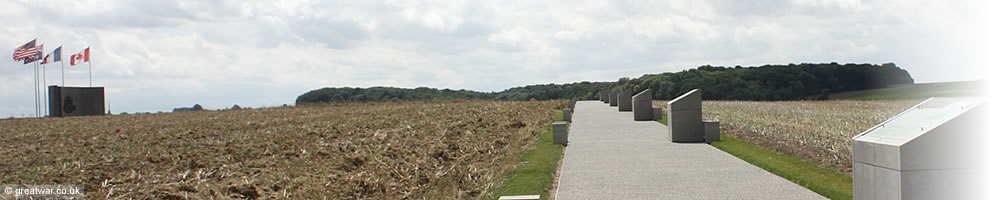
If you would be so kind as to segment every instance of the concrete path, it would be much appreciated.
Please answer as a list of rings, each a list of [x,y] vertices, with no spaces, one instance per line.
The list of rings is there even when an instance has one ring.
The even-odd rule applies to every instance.
[[[566,149],[556,194],[558,200],[589,199],[797,199],[826,199],[816,193],[757,167],[704,143],[673,143],[669,141],[666,126],[653,121],[634,121],[632,112],[618,112],[616,107],[611,107],[598,101],[579,101],[576,105],[569,135],[569,144]]]

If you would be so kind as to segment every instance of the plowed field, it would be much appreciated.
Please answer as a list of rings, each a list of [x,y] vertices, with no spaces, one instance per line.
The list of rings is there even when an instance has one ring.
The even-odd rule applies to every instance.
[[[551,120],[553,110],[566,104],[554,101],[449,101],[445,102],[360,103],[219,111],[42,119],[0,119],[0,184],[74,184],[84,186],[87,197],[93,199],[116,198],[196,198],[201,199],[224,198],[359,199],[460,199],[479,198],[489,194],[513,167],[519,154],[524,151]]]

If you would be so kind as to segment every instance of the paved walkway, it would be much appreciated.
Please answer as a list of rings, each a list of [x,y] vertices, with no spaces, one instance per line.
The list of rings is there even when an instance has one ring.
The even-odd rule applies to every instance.
[[[556,195],[558,200],[587,199],[797,199],[826,199],[816,193],[757,167],[704,143],[673,143],[668,140],[666,126],[653,121],[634,121],[632,112],[618,112],[616,107],[611,107],[598,101],[581,101],[576,104],[569,136],[569,145],[566,149]]]

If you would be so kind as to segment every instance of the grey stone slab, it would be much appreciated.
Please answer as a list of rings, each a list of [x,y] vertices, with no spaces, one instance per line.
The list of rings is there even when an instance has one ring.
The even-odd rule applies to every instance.
[[[553,138],[553,144],[554,144],[568,145],[568,127],[567,122],[563,121],[559,121],[557,122],[553,122],[552,124]]]
[[[605,90],[605,99],[604,103],[609,104],[610,102],[610,96],[612,91],[610,90]]]
[[[874,165],[878,166],[892,169],[896,170],[900,170],[899,159],[899,146],[880,144],[876,143],[873,145],[874,157]]]
[[[989,117],[988,110],[980,106],[966,106],[967,111],[944,123],[932,128],[925,128],[926,132],[918,137],[907,142],[900,146],[900,170],[925,170],[959,168],[969,168],[976,167],[984,157],[997,155],[989,155],[985,154],[983,139],[988,134],[996,134],[986,131],[983,127],[988,127],[987,121]],[[953,107],[960,107],[957,105],[949,105]],[[926,127],[933,127],[929,123]]]
[[[705,120],[707,121],[703,121],[705,142],[707,143],[711,143],[716,141],[720,141],[720,122],[715,120]]]
[[[667,115],[669,127],[668,133],[671,137],[671,141],[676,142],[704,142],[704,127],[702,122],[701,93],[699,89],[694,89],[668,102],[667,109]]]
[[[702,110],[702,102],[701,104],[702,98],[701,91],[698,89],[694,89],[668,102],[667,111],[674,110]]]
[[[618,104],[618,111],[622,112],[627,111],[632,111],[632,90],[628,89],[622,91],[616,96]]]
[[[852,169],[852,173],[855,175],[852,181],[853,185],[853,193],[855,199],[875,199],[875,169],[876,167],[866,163],[853,162]]]
[[[616,98],[617,96],[620,92],[618,91],[610,91],[609,94],[609,102],[610,106],[618,106],[618,99]]]
[[[596,101],[579,101],[574,115],[574,121],[570,126],[569,138],[574,144],[566,147],[555,198],[559,200],[588,199],[807,199],[824,199],[822,196],[743,161],[704,143],[671,143],[666,133],[667,127],[655,121],[633,121],[633,114],[607,109],[603,104]]]
[[[874,139],[865,138],[864,140],[860,139],[856,139],[852,141],[853,150],[852,155],[853,162],[859,162],[869,164],[869,165],[874,163],[874,147],[872,143]]]
[[[650,89],[646,89],[633,96],[632,95],[633,119],[636,121],[644,121],[653,120],[652,96],[652,92]]]
[[[854,199],[863,200],[898,199],[974,199],[982,199],[975,178],[983,174],[972,169],[946,170],[919,170],[899,171],[876,166],[865,163],[853,162],[853,185]]]
[[[927,100],[854,137],[852,163],[855,168],[853,172],[855,199],[980,199],[981,187],[975,184],[984,181],[982,174],[987,173],[980,164],[981,157],[987,157],[982,154],[983,143],[979,142],[987,133],[980,128],[986,126],[985,120],[987,111],[982,105],[985,100],[978,98],[934,98]]]
[[[49,99],[49,117],[81,116],[104,115],[107,110],[105,110],[105,87],[62,87],[53,85],[48,87]]]
[[[569,109],[564,109],[563,112],[563,120],[568,122],[572,122],[572,116],[573,112]]]
[[[667,111],[669,128],[669,134],[671,137],[671,141],[676,142],[704,142],[704,129],[701,117],[702,117],[702,112],[690,110],[684,111],[678,111]]]
[[[653,110],[653,120],[655,121],[659,121],[663,119],[663,115],[664,113],[663,109],[658,107],[654,107]]]
[[[900,176],[899,171],[897,171],[880,167],[874,167],[874,175],[875,173],[874,181],[875,186],[874,195],[875,199],[890,200],[895,200],[901,198],[900,184]]]
[[[604,103],[607,103],[607,98],[608,94],[606,90],[600,90],[599,93],[599,100]]]
[[[951,169],[949,170],[909,170],[900,172],[900,194],[901,199],[925,199],[929,200],[936,199],[987,199],[982,196],[983,192],[981,189],[989,189],[982,186],[978,178],[983,177],[984,173],[980,170],[970,169]]]
[[[602,91],[602,93],[604,97],[603,101],[601,102],[606,103],[610,103],[610,93],[611,91],[606,89]]]
[[[576,99],[573,99],[569,100],[568,108],[572,111],[574,110],[575,106],[577,100]]]

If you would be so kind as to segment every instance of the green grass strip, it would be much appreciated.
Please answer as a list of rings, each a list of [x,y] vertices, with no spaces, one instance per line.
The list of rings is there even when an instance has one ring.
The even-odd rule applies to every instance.
[[[835,171],[821,167],[811,162],[794,157],[782,154],[763,148],[757,146],[723,134],[720,141],[710,144],[717,148],[763,169],[809,189],[825,197],[836,200],[853,198],[852,183],[852,177],[845,175],[836,173]]]
[[[547,126],[545,130],[536,141],[534,148],[526,152],[521,156],[517,167],[506,176],[505,180],[499,188],[492,199],[497,199],[501,196],[520,195],[541,195],[541,199],[549,199],[549,191],[553,183],[558,164],[561,159],[564,146],[553,144],[552,133],[551,126]],[[553,121],[562,121],[562,111],[556,111]]]
[[[668,121],[665,115],[664,117],[663,115],[662,119],[657,121],[658,122],[664,125],[668,125]]]

